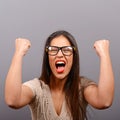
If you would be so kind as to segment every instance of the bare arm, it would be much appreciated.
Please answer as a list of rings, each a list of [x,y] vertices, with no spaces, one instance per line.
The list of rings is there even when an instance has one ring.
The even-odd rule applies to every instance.
[[[15,108],[19,108],[23,106],[24,106],[30,102],[33,96],[33,94],[31,90],[29,90],[31,89],[22,85],[22,65],[23,57],[27,52],[30,46],[30,44],[29,40],[23,39],[19,39],[21,38],[17,39],[16,40],[16,47],[14,55],[12,59],[12,61],[6,78],[5,85],[5,100],[7,104],[11,107]]]
[[[100,58],[100,73],[98,86],[90,86],[86,88],[84,92],[86,100],[87,100],[89,104],[90,104],[94,107],[99,109],[108,108],[112,103],[114,95],[114,77],[112,67],[112,65],[109,52],[109,41],[107,40],[100,40],[95,42],[94,47],[97,53]]]

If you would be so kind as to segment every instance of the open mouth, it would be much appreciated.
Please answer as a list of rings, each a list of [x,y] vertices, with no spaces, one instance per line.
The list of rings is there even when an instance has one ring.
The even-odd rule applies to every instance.
[[[57,72],[60,73],[64,72],[65,66],[65,62],[63,61],[56,61],[55,65],[56,67]]]

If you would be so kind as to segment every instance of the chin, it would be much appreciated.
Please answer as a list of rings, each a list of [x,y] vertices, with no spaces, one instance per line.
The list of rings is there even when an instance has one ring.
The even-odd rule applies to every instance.
[[[60,80],[62,80],[66,79],[66,76],[64,75],[56,75],[56,78]]]

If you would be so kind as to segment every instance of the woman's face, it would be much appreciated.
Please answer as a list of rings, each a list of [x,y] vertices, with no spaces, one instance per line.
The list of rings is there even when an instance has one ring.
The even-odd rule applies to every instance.
[[[56,55],[48,55],[50,68],[51,68],[52,74],[55,78],[56,79],[63,79],[67,77],[71,69],[73,61],[73,51],[72,50],[69,52],[69,50],[71,48],[67,48],[63,49],[63,51],[65,54],[62,53],[61,48]],[[51,41],[50,46],[55,46],[60,47],[67,46],[71,46],[70,42],[65,37],[61,35],[61,36],[55,38]],[[53,53],[57,51],[55,48],[51,48]],[[71,52],[72,54],[70,55],[65,55],[69,53],[70,53]]]

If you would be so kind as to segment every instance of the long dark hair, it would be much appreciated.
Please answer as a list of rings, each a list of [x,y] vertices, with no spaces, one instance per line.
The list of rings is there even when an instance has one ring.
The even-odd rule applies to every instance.
[[[51,41],[55,38],[61,36],[65,36],[63,37],[67,38],[71,45],[72,46],[76,47],[75,48],[73,55],[73,62],[72,67],[68,76],[68,78],[65,84],[64,89],[66,97],[67,105],[73,118],[73,120],[84,120],[86,117],[86,108],[84,103],[83,90],[81,86],[80,88],[80,82],[81,78],[79,74],[80,73],[79,68],[79,53],[76,41],[74,37],[68,32],[63,30],[59,30],[61,31],[57,31],[51,34],[47,39],[45,44],[43,60],[42,68],[42,72],[40,77],[39,79],[44,81],[45,83],[49,85],[50,84],[50,80],[51,70],[49,64],[48,55],[46,51],[45,52],[46,46],[50,45]]]

